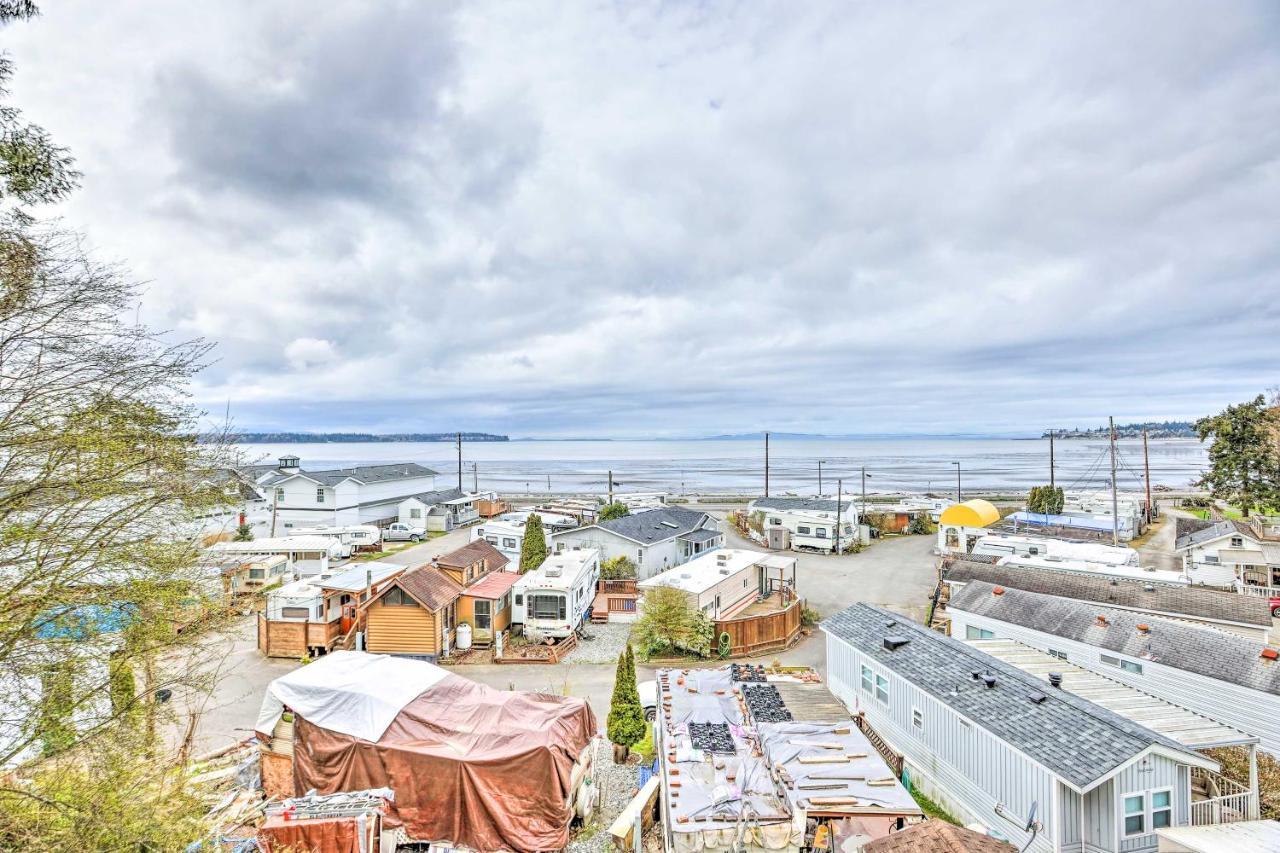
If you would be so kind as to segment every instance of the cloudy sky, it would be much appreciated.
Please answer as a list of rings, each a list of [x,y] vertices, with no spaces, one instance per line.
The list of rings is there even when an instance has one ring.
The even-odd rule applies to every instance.
[[[196,388],[201,403],[249,429],[489,430],[518,435],[698,435],[766,429],[831,433],[1033,431],[1049,426],[1197,416],[1280,384],[1280,15],[1276,3],[621,3],[221,2],[46,2],[43,17],[0,32],[17,68],[12,100],[78,156],[84,187],[55,213],[86,233],[100,258],[125,261],[147,287],[140,315],[154,326],[217,341],[217,359]]]

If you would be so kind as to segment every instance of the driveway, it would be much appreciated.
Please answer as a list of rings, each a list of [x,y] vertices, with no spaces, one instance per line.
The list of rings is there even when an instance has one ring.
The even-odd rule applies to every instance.
[[[1154,531],[1138,548],[1140,565],[1165,570],[1183,571],[1182,558],[1175,552],[1177,517],[1192,518],[1190,514],[1174,509],[1164,509]]]

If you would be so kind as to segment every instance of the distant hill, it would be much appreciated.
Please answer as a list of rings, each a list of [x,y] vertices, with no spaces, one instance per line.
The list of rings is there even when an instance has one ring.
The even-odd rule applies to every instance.
[[[1140,438],[1145,428],[1149,438],[1197,438],[1193,423],[1184,421],[1166,421],[1118,425],[1116,427],[1116,435],[1120,438]],[[1054,430],[1054,437],[1068,439],[1104,439],[1108,437],[1108,427],[1101,426],[1096,428],[1086,429],[1075,428]],[[1046,431],[1041,438],[1048,438],[1050,432]]]
[[[354,433],[251,432],[241,432],[234,437],[236,442],[252,444],[317,443],[365,443],[388,442],[454,442],[458,433],[414,433],[392,434]],[[508,436],[484,433],[462,432],[463,442],[504,442],[509,440]]]

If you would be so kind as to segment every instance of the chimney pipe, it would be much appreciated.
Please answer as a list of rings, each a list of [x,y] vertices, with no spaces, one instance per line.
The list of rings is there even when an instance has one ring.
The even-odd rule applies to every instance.
[[[996,685],[997,681],[994,675],[988,673],[983,676],[982,679],[987,689],[993,689]]]
[[[1055,688],[1061,689],[1063,680],[1063,673],[1053,672],[1048,673],[1048,679],[1051,686]]]

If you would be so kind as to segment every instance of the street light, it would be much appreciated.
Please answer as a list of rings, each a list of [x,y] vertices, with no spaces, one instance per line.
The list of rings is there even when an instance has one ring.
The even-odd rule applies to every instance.
[[[957,481],[957,503],[962,502],[961,493],[961,462],[955,461],[950,464],[956,465],[957,472],[956,470]]]

